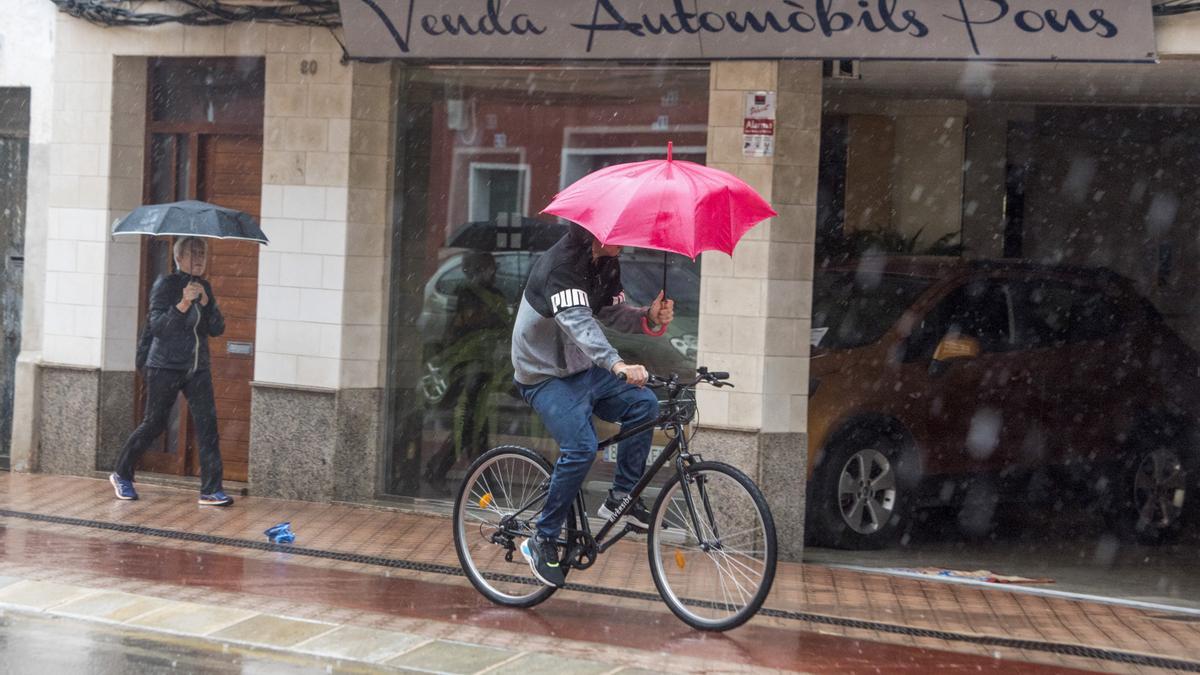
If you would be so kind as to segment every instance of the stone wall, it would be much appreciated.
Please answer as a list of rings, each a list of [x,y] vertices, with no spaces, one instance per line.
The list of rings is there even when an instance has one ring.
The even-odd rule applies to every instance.
[[[41,370],[41,388],[40,447],[33,470],[46,473],[91,476],[96,468],[97,446],[99,435],[100,387],[100,369],[46,365]]]
[[[377,495],[380,437],[383,428],[380,390],[326,390],[256,384],[252,388],[251,447],[249,481],[256,496],[313,501],[369,501]]]
[[[822,97],[821,67],[813,62],[714,62],[711,72],[707,165],[736,174],[767,198],[780,215],[750,230],[731,257],[715,251],[703,254],[698,364],[732,372],[736,390],[701,388],[697,393],[703,427],[696,443],[719,448],[717,456],[748,472],[761,486],[775,514],[785,556],[799,557],[803,540],[803,485],[806,467],[808,365]],[[743,153],[742,124],[746,96],[756,91],[777,91],[776,149],[772,157],[748,157]]]

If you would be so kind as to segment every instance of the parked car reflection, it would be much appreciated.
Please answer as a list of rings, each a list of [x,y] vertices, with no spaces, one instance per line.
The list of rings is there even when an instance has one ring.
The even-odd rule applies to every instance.
[[[691,373],[694,369],[697,344],[696,332],[699,304],[699,277],[697,264],[685,259],[676,259],[668,267],[668,294],[675,300],[676,318],[662,338],[636,334],[628,334],[606,331],[614,347],[621,353],[646,364],[655,373]],[[417,324],[424,343],[429,345],[442,341],[448,320],[455,313],[457,292],[467,278],[462,268],[469,251],[451,252],[425,285],[423,305]],[[661,289],[663,277],[662,254],[628,250],[620,257],[622,280],[629,303],[649,304]],[[532,265],[542,251],[499,251],[492,254],[496,264],[495,284],[510,304],[510,311],[515,312]]]
[[[1114,531],[1149,544],[1174,539],[1200,505],[1196,413],[1200,411],[1200,357],[1126,280],[1106,270],[1041,266],[1012,262],[967,262],[955,259],[878,256],[820,272],[814,295],[809,442],[807,530],[813,543],[844,548],[875,548],[889,545],[908,525],[915,508],[953,505],[963,510],[965,526],[987,528],[997,504],[1017,500],[1051,509],[1081,502],[1103,513]]]

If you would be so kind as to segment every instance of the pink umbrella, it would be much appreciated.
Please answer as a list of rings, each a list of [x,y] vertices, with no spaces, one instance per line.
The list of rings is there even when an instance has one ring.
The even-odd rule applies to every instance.
[[[729,173],[690,162],[672,160],[672,146],[669,142],[666,160],[652,160],[607,167],[586,176],[560,192],[542,212],[559,216],[581,225],[606,245],[626,245],[682,254],[694,258],[704,250],[719,250],[731,255],[739,239],[757,223],[777,214],[763,198],[744,182]]]

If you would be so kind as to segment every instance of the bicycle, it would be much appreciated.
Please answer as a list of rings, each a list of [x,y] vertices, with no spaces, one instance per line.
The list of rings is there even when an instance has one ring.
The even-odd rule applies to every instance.
[[[582,489],[576,497],[558,543],[564,573],[590,568],[605,551],[630,533],[646,534],[649,564],[656,589],[671,611],[685,623],[699,630],[722,631],[738,627],[759,611],[773,584],[777,555],[776,533],[772,516],[760,489],[740,469],[690,453],[686,427],[695,412],[694,397],[688,396],[700,382],[719,387],[730,386],[727,373],[698,368],[695,380],[680,383],[677,374],[665,379],[652,376],[646,386],[667,390],[657,419],[620,432],[599,444],[599,450],[657,426],[666,430],[669,440],[629,495],[593,536]],[[552,464],[534,451],[516,446],[500,446],[487,452],[471,464],[454,504],[454,544],[466,576],[481,594],[500,605],[527,609],[544,601],[557,590],[538,581],[517,549],[522,539],[534,535],[536,521],[549,489]],[[657,474],[670,461],[676,471],[664,484],[653,506],[648,530],[626,522],[623,528],[609,536]]]

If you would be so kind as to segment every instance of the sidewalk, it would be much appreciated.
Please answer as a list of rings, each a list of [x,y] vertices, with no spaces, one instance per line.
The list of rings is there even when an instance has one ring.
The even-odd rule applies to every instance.
[[[330,665],[343,668],[352,663],[389,669],[474,673],[479,672],[530,675],[553,672],[635,675],[639,670],[616,664],[542,654],[451,639],[432,638],[418,633],[375,629],[327,621],[303,619],[233,607],[165,599],[154,595],[136,594],[47,581],[35,581],[0,576],[0,608],[115,625],[128,629],[186,637],[205,638],[230,647],[303,654],[330,660]]]
[[[460,577],[447,519],[375,508],[242,497],[233,509],[198,508],[190,491],[139,484],[140,502],[117,502],[104,480],[0,473],[1,575],[91,587],[104,583],[113,590],[200,603],[209,602],[303,620],[412,632],[430,639],[449,638],[521,653],[521,640],[546,648],[547,636],[564,656],[611,666],[655,669],[661,654],[671,653],[673,670],[710,670],[714,662],[737,670],[767,668],[864,672],[883,663],[895,669],[926,668],[950,652],[997,665],[995,659],[1114,672],[1151,672],[1153,665],[1200,671],[1193,646],[1200,643],[1200,627],[1190,617],[1122,607],[799,564],[781,564],[765,614],[725,636],[701,636],[677,621],[655,597],[642,542],[629,540],[616,544],[592,569],[571,577],[580,590],[562,591],[534,611],[513,611],[489,605]],[[298,534],[295,554],[266,547],[262,530],[286,519]],[[831,647],[846,638],[862,641],[859,663],[849,663]],[[70,552],[70,541],[90,542],[87,555]],[[604,589],[632,590],[632,598],[603,594]]]

